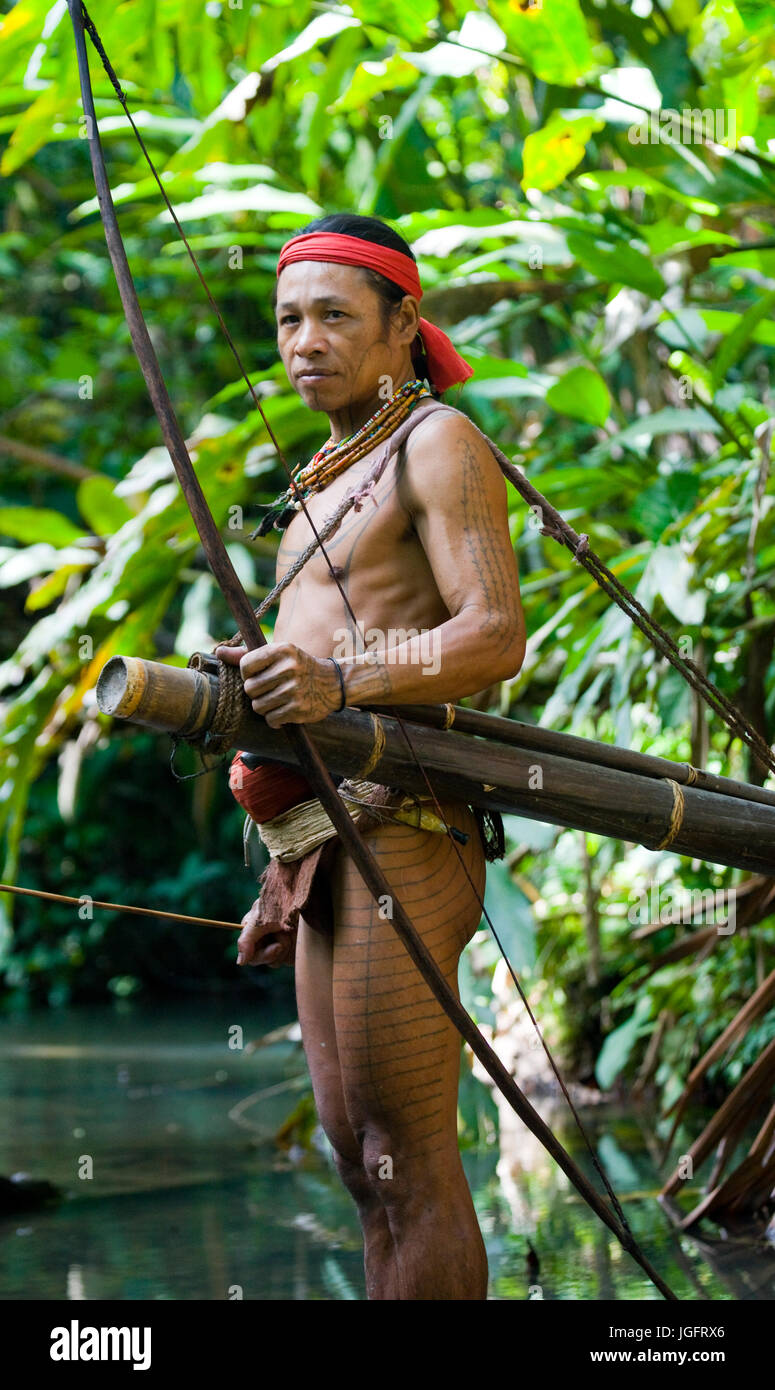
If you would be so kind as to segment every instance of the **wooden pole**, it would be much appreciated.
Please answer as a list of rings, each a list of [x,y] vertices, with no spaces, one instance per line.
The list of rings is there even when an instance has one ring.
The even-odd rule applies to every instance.
[[[655,850],[665,841],[677,808],[683,814],[670,846],[675,852],[756,872],[775,874],[775,808],[757,802],[683,785],[679,795],[669,781],[503,742],[411,724],[410,738],[438,796],[454,798],[478,806],[636,842]],[[218,680],[207,671],[182,670],[134,658],[114,657],[105,665],[96,689],[100,711],[181,736],[195,722],[202,733]],[[323,761],[338,775],[356,778],[373,758],[376,737],[384,734],[384,746],[368,774],[369,779],[420,793],[428,791],[422,773],[407,756],[405,742],[394,719],[350,708],[304,728]],[[234,746],[273,762],[299,767],[299,759],[287,743],[283,727],[274,729],[253,712],[247,699],[234,738]],[[180,695],[187,682],[190,693],[189,704]]]
[[[421,705],[396,706],[362,705],[362,709],[407,719],[416,724],[483,737],[507,744],[579,759],[585,762],[655,778],[670,777],[682,785],[694,785],[702,789],[775,807],[775,791],[709,772],[691,765],[573,735],[562,734],[556,731],[456,705]],[[209,653],[195,653],[190,660],[194,668],[218,677],[218,660]]]
[[[687,763],[682,763],[600,742],[457,706],[452,706],[453,716],[451,727],[459,732],[491,738],[504,743],[580,759],[586,762],[656,778],[670,777],[679,783],[775,807],[775,791],[712,773]],[[443,705],[413,705],[398,708],[399,715],[419,724],[442,729],[447,727],[448,707]],[[383,706],[363,706],[379,713],[393,714],[397,707]]]

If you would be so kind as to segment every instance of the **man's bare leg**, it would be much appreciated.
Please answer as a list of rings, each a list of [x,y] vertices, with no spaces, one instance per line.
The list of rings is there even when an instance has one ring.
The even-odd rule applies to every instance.
[[[382,916],[351,860],[340,852],[331,871],[335,925],[333,959],[333,1015],[338,1056],[341,1095],[349,1126],[347,1154],[379,1202],[394,1242],[392,1258],[376,1210],[366,1203],[370,1231],[380,1232],[368,1251],[370,1298],[427,1299],[486,1299],[487,1258],[459,1153],[456,1123],[461,1039],[410,960],[388,917]],[[455,992],[459,954],[477,928],[482,910],[450,838],[393,823],[371,831],[366,835],[370,849]],[[470,835],[460,853],[478,894],[484,894],[485,858],[476,822],[465,805],[443,802],[445,817]]]
[[[320,1122],[333,1148],[336,1167],[343,1182],[355,1200],[364,1237],[364,1260],[368,1299],[394,1299],[398,1297],[395,1252],[387,1214],[363,1167],[361,1149],[350,1124],[345,1107],[333,1011],[333,939],[316,930],[300,917],[297,938],[295,965],[297,1005],[303,1040]]]

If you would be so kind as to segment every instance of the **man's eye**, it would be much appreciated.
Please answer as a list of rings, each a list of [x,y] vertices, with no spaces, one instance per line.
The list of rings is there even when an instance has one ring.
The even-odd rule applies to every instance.
[[[297,322],[296,316],[290,315],[285,315],[280,317],[279,321],[281,325],[286,325],[293,322]]]
[[[327,316],[335,315],[341,317],[345,316],[343,311],[332,309],[327,312]]]

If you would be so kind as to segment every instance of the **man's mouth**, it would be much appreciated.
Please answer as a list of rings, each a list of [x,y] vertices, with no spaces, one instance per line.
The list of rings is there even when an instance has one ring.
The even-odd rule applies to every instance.
[[[327,378],[332,376],[336,373],[313,369],[302,371],[297,374],[297,379],[302,380],[318,380]]]

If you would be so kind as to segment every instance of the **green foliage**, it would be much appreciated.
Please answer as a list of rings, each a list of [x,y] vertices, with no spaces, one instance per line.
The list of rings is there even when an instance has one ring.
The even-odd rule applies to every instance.
[[[155,993],[233,990],[236,934],[188,923],[108,912],[87,900],[119,902],[238,922],[254,897],[255,877],[235,863],[234,844],[239,841],[241,818],[222,777],[197,780],[192,808],[190,784],[170,781],[167,751],[156,736],[141,731],[124,729],[100,738],[83,767],[79,785],[77,818],[57,805],[56,768],[52,763],[31,789],[20,852],[20,882],[82,900],[75,904],[23,900],[18,910],[13,951],[6,964],[6,1004],[18,1009],[34,1003],[62,1004],[74,999],[100,999],[108,993],[124,997],[142,989]],[[192,825],[200,824],[207,809],[207,828],[192,848]],[[178,753],[182,772],[194,771],[193,755]]]
[[[454,400],[493,435],[720,687],[774,736],[774,484],[767,462],[775,270],[768,211],[775,190],[772,15],[766,6],[675,0],[636,17],[626,0],[543,0],[543,4],[373,0],[324,9],[314,4],[92,3],[93,16],[168,191],[291,464],[319,445],[325,423],[301,407],[277,362],[270,298],[278,247],[319,209],[369,211],[393,220],[417,252],[430,316],[447,326],[476,373]],[[72,769],[106,758],[105,739],[136,746],[95,713],[92,691],[101,665],[116,651],[179,662],[232,627],[208,575],[137,370],[106,255],[83,132],[69,17],[48,0],[6,2],[0,28],[1,270],[4,282],[0,390],[0,583],[6,595],[1,821],[7,877],[37,871],[42,842],[95,842],[76,877],[91,892],[98,845],[137,836],[139,859],[159,847],[144,820],[85,798]],[[733,939],[698,972],[681,962],[640,986],[649,949],[632,941],[626,903],[654,872],[693,888],[735,882],[740,875],[590,838],[604,977],[589,981],[589,915],[581,899],[579,836],[567,831],[547,848],[541,827],[519,823],[521,887],[500,866],[489,877],[507,939],[527,980],[542,981],[546,1011],[579,1072],[604,1084],[634,1074],[660,1009],[673,1011],[656,1079],[668,1095],[756,983],[750,938]],[[497,708],[529,720],[755,778],[762,773],[716,721],[702,716],[685,686],[510,491],[509,504],[531,642],[522,672],[501,690]],[[284,478],[99,61],[91,56],[101,134],[134,275],[206,495],[252,597],[272,584],[274,544],[246,538]],[[15,944],[8,921],[4,957],[11,987],[43,997],[151,977],[147,960],[117,951],[105,974],[86,926],[48,940],[41,918],[18,912]],[[186,853],[173,842],[145,888],[197,911],[211,891],[212,836],[219,800],[200,791],[212,778],[186,784],[179,818],[192,827]],[[466,985],[483,1018],[496,956],[484,952]],[[104,892],[132,900],[137,856]],[[138,756],[129,783],[145,796],[147,767]],[[745,1053],[721,1068],[727,1085]],[[696,991],[707,977],[712,991],[701,1008]],[[49,886],[64,886],[53,856]]]
[[[554,409],[588,424],[604,426],[610,411],[611,397],[605,383],[597,373],[586,367],[580,366],[570,370],[555,384],[549,388],[546,394],[546,402]]]
[[[602,1090],[608,1090],[622,1071],[630,1057],[638,1038],[651,1031],[646,1022],[652,1010],[652,1000],[647,994],[638,998],[635,1009],[629,1018],[608,1034],[598,1057],[595,1069],[596,1078]]]

